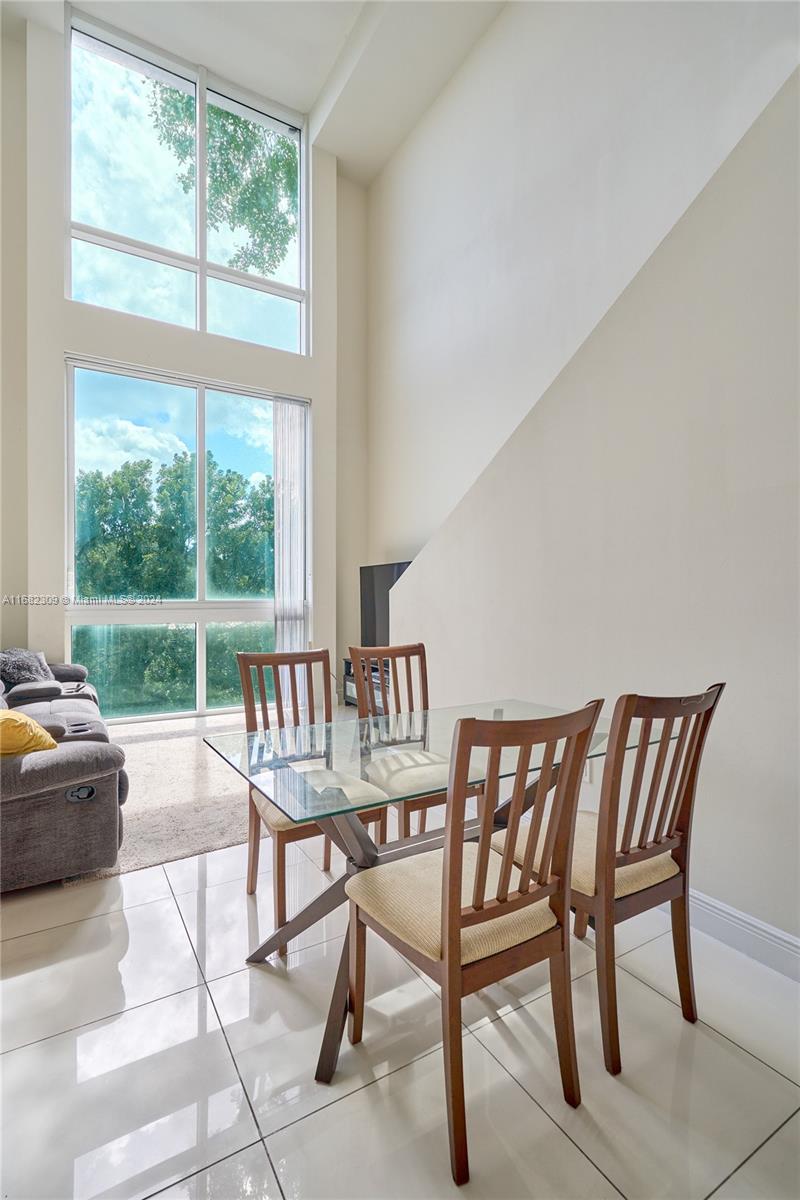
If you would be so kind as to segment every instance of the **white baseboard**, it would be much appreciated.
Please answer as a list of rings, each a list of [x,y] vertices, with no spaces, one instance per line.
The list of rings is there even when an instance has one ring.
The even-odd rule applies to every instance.
[[[780,929],[694,889],[690,889],[690,919],[692,927],[715,938],[740,952],[800,983],[800,938]],[[594,934],[591,926],[587,932],[587,940],[594,946]],[[669,916],[670,908],[668,901],[659,908]]]
[[[690,889],[690,917],[692,926],[712,936],[754,959],[795,980],[800,982],[800,938],[780,929],[694,889]]]

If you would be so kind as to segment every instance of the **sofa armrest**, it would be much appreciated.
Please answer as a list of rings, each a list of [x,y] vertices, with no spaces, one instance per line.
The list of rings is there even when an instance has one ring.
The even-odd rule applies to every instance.
[[[88,676],[88,669],[84,666],[80,664],[75,664],[55,663],[47,662],[56,680],[60,682],[82,682],[86,680]]]
[[[3,802],[75,785],[118,773],[124,767],[125,757],[122,748],[112,743],[85,741],[61,743],[54,749],[4,757],[0,762],[0,798]]]
[[[55,680],[44,680],[28,681],[14,685],[6,691],[5,695],[10,707],[16,707],[22,704],[59,698],[62,696],[62,686],[60,682]]]

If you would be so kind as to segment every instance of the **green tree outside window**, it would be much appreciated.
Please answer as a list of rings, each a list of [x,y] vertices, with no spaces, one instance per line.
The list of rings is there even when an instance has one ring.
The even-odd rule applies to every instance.
[[[207,109],[207,221],[209,230],[217,232],[226,227],[245,239],[227,261],[227,266],[269,277],[275,275],[297,233],[299,198],[299,149],[296,139],[209,102]],[[196,181],[194,96],[153,80],[150,111],[160,140],[171,149],[183,168],[177,178],[186,194],[194,191]]]

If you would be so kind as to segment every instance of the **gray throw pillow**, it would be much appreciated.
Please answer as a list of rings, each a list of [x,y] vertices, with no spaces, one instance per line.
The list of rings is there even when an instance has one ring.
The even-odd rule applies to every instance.
[[[54,676],[47,663],[43,653],[20,648],[12,648],[0,652],[0,677],[7,689],[17,684],[38,681],[53,680]]]

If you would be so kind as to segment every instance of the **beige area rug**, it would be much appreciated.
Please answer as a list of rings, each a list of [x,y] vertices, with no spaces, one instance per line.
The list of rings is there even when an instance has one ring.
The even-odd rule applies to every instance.
[[[127,801],[123,807],[123,841],[116,866],[81,879],[113,876],[245,842],[248,835],[247,783],[202,741],[204,734],[242,730],[242,716],[215,717],[110,726],[110,738],[124,749],[130,785]]]

